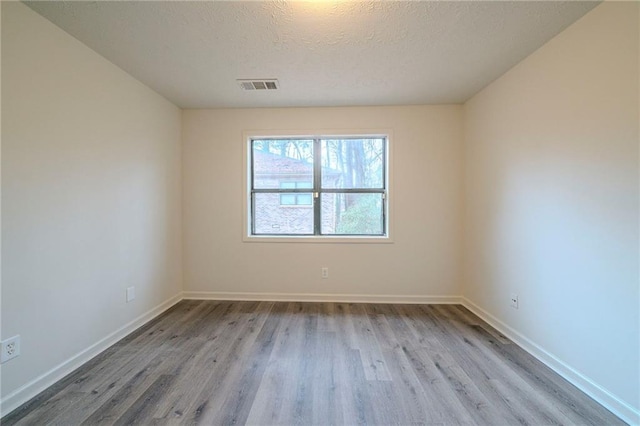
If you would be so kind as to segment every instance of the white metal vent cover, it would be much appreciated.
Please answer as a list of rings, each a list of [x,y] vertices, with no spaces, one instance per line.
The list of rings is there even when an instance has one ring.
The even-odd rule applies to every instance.
[[[254,79],[238,79],[236,80],[242,89],[246,91],[257,90],[277,90],[279,87],[277,79],[262,79],[258,80]]]

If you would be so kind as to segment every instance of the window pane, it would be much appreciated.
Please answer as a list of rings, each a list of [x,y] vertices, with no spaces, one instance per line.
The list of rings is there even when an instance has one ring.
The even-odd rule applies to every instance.
[[[383,205],[382,194],[345,193],[329,194],[321,194],[321,212],[322,216],[321,225],[322,234],[367,235],[383,235]]]
[[[284,193],[286,194],[280,193],[280,204],[283,205],[296,206],[294,205],[307,206],[312,206],[312,194],[308,193]]]
[[[281,194],[280,197],[280,204],[283,205],[295,205],[296,203],[296,195],[294,194]]]
[[[274,140],[253,140],[251,144],[253,167],[253,188],[258,189],[284,188],[281,183],[286,182],[292,188],[296,188],[295,184],[309,185],[299,187],[312,187],[313,179],[313,140],[294,140],[290,139]]]
[[[297,204],[300,205],[305,205],[309,206],[312,205],[312,194],[298,194],[297,199]]]
[[[262,193],[258,193],[254,195],[254,214],[253,218],[255,234],[287,234],[294,235],[313,234],[313,208],[309,207],[297,208],[292,208],[289,206],[281,205],[281,197],[292,195],[295,204],[296,194]]]
[[[384,164],[385,158],[384,149],[385,138],[376,138],[372,139],[321,139],[322,163],[322,188],[343,188],[347,189],[364,188],[384,188]]]

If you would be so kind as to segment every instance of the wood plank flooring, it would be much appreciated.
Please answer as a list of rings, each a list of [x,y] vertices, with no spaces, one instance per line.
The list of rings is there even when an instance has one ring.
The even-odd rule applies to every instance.
[[[617,425],[623,422],[460,305],[400,305],[332,303],[227,302],[185,300],[2,419],[2,425],[127,425],[131,424],[158,425],[202,424],[207,425],[419,425],[516,425],[554,425],[558,424]]]

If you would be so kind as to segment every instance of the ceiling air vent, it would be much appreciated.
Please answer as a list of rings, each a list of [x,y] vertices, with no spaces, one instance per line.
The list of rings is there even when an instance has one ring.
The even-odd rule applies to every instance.
[[[250,80],[248,79],[238,79],[237,81],[241,88],[246,91],[257,90],[278,90],[278,83],[277,79]]]

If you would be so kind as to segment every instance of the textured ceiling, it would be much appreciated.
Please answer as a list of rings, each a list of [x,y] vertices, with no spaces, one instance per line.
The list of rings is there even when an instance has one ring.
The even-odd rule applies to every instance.
[[[294,106],[336,106],[462,103],[598,4],[594,2],[572,1],[334,1],[327,0],[314,2],[162,1],[60,1],[24,2],[30,7],[177,105],[184,108]],[[280,87],[277,91],[241,91],[235,79],[253,79],[278,78]]]

